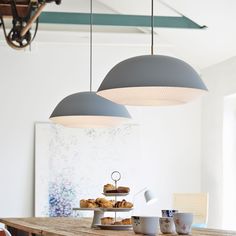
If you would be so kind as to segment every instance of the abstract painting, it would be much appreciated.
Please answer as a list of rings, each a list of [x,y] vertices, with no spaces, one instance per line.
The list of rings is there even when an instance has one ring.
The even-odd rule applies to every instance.
[[[117,128],[97,129],[91,129],[67,128],[57,125],[49,123],[37,123],[35,129],[35,216],[51,216],[49,217],[72,216],[72,207],[78,207],[80,199],[96,198],[102,196],[103,185],[107,183],[111,183],[110,175],[112,171],[117,170],[121,172],[122,176],[120,184],[129,185],[135,182],[135,176],[139,175],[138,171],[133,167],[138,163],[140,154],[139,143],[139,127],[135,124],[129,124]],[[90,213],[81,213],[86,217]]]

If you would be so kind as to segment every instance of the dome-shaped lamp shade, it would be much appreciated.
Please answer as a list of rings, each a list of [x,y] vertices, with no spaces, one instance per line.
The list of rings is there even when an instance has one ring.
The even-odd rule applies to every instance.
[[[175,105],[188,102],[196,98],[207,91],[207,88],[196,71],[188,64],[181,60],[172,57],[161,55],[147,55],[143,56],[139,56],[131,58],[121,62],[111,69],[111,70],[107,75],[100,86],[97,93],[102,96],[110,100],[122,104],[127,105],[156,106]]]
[[[128,121],[131,117],[128,111],[123,105],[117,104],[98,95],[94,92],[79,92],[71,95],[65,98],[57,105],[52,114],[50,118],[54,123],[60,124],[64,126],[70,127],[93,128],[111,127],[116,126]]]

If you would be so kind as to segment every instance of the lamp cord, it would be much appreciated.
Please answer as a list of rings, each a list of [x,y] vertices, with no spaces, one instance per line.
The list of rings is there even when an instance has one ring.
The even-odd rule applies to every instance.
[[[151,0],[151,55],[155,54],[154,53],[154,0]]]
[[[92,35],[93,29],[93,5],[92,0],[90,0],[90,92],[92,92],[93,74],[92,75],[93,67],[93,59],[92,61],[93,53],[92,43],[93,41]]]
[[[134,194],[133,198],[134,198],[141,193],[148,189],[146,186],[145,188],[141,189],[141,190]]]

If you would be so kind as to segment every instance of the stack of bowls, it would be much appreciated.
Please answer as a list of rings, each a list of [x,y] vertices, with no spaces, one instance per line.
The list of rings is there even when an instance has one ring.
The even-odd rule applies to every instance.
[[[136,234],[153,235],[157,235],[158,231],[158,222],[160,226],[160,231],[164,234],[174,234],[178,233],[180,235],[187,235],[191,233],[191,228],[193,220],[193,214],[191,213],[180,213],[176,210],[162,210],[162,217],[158,217],[154,216],[153,217],[149,216],[132,216],[132,223],[133,229]]]

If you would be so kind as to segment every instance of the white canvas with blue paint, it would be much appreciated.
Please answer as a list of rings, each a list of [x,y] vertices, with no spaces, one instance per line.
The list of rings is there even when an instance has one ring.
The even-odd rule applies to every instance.
[[[96,198],[102,196],[103,185],[107,183],[111,183],[110,176],[111,172],[118,169],[122,174],[121,185],[132,186],[135,188],[135,184],[141,176],[138,167],[136,170],[135,166],[139,166],[139,162],[141,153],[139,141],[139,126],[132,124],[122,126],[118,128],[100,129],[77,129],[67,128],[52,124],[46,123],[37,123],[35,130],[35,216],[71,216],[73,207],[78,207],[80,199]]]

